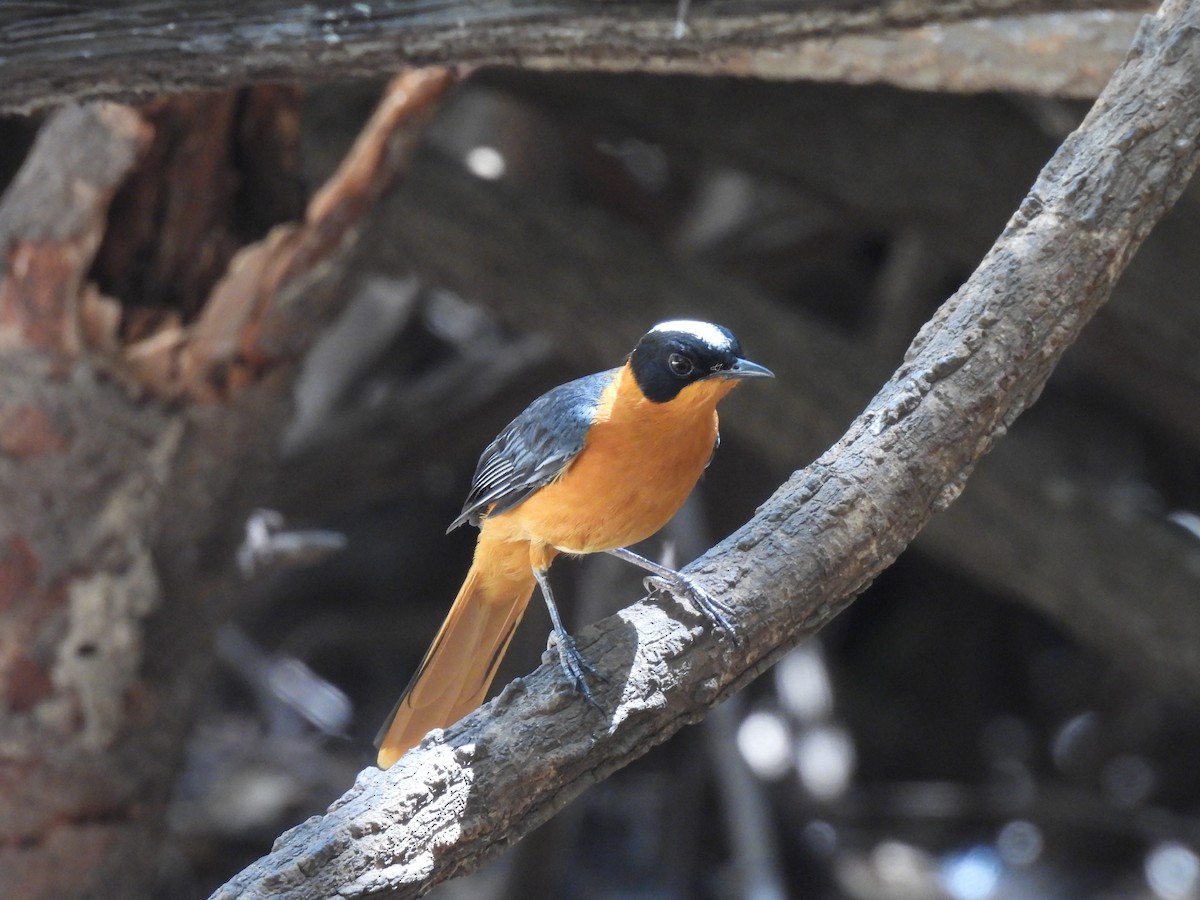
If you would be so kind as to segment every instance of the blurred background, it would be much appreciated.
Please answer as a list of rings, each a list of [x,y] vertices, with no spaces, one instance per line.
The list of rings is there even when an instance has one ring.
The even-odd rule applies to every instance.
[[[475,531],[442,532],[461,507],[479,451],[539,392],[576,376],[618,364],[646,328],[667,317],[711,318],[737,331],[748,355],[779,374],[767,389],[739,392],[723,406],[723,445],[690,504],[643,552],[683,564],[742,523],[782,481],[833,442],[896,366],[917,329],[977,264],[1058,144],[1085,114],[1099,63],[1081,54],[956,83],[953,72],[920,87],[481,69],[454,94],[426,135],[409,178],[380,207],[359,239],[350,304],[305,362],[275,486],[247,527],[236,617],[220,626],[215,670],[171,806],[175,848],[161,863],[173,897],[202,896],[268,849],[279,832],[332,803],[375,756],[370,741],[431,640],[467,568]],[[1164,221],[1034,407],[979,467],[960,500],[842,616],[711,716],[593,789],[488,869],[437,888],[436,898],[954,898],[1200,898],[1200,303],[1200,208],[1194,187]],[[351,81],[289,93],[299,123],[293,169],[272,173],[282,207],[312,193],[341,158],[378,99],[382,84]],[[560,560],[552,576],[573,629],[640,597],[640,576],[612,559]],[[537,666],[550,628],[541,604],[533,601],[496,685]],[[4,121],[9,175],[35,132],[29,120]]]

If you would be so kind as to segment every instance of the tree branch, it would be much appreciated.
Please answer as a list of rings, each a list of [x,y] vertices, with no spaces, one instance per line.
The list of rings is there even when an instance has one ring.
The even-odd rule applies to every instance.
[[[231,881],[214,896],[417,896],[438,882],[479,865],[547,819],[586,788],[698,718],[832,618],[902,551],[927,521],[956,498],[974,465],[1037,396],[1057,361],[1100,305],[1150,229],[1178,197],[1198,163],[1200,124],[1200,11],[1197,0],[1168,0],[1157,16],[1146,18],[1127,58],[1085,121],[1048,164],[1003,234],[968,281],[919,333],[901,367],[837,444],[809,468],[795,474],[747,524],[689,568],[694,577],[735,607],[741,641],[734,647],[670,601],[637,603],[580,634],[583,654],[610,679],[600,694],[610,717],[599,717],[564,684],[553,664],[511,684],[486,707],[429,739],[385,774],[371,769],[327,812],[282,835],[272,852]]]
[[[913,90],[960,92],[999,91],[1047,96],[1095,99],[1123,57],[1139,18],[1138,14],[1107,10],[1070,13],[1023,14],[946,23],[938,27],[897,28],[798,40],[789,45],[745,53],[740,65],[745,73],[767,78],[806,79],[856,84],[884,82]]]
[[[1142,0],[885,0],[870,4],[853,3],[797,5],[783,0],[718,0],[693,6],[682,34],[678,35],[674,6],[648,1],[597,4],[580,0],[496,0],[485,5],[465,0],[433,5],[409,2],[303,3],[292,0],[252,0],[236,5],[198,2],[167,4],[145,0],[110,7],[60,6],[38,15],[28,3],[0,16],[0,112],[30,112],[72,100],[133,97],[270,80],[308,80],[377,75],[404,66],[440,63],[492,63],[547,67],[697,71],[747,71],[747,58],[765,46],[778,48],[802,38],[968,19],[979,16],[1104,8],[1145,9]]]

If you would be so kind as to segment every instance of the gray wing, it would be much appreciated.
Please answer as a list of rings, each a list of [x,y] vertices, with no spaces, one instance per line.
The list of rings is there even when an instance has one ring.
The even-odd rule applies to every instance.
[[[619,370],[613,369],[578,379],[555,388],[540,397],[499,433],[482,453],[462,513],[450,524],[449,531],[468,521],[478,525],[481,514],[489,512],[496,514],[512,509],[541,487],[557,478],[583,449],[588,431],[595,417],[601,394]]]

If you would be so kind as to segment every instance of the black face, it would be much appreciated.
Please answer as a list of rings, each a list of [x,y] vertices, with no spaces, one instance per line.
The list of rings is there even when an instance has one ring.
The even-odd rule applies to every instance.
[[[645,396],[654,403],[665,403],[675,398],[684,387],[697,381],[729,373],[739,361],[742,350],[737,339],[727,328],[709,323],[681,322],[657,326],[641,339],[631,355],[630,364],[635,380]]]

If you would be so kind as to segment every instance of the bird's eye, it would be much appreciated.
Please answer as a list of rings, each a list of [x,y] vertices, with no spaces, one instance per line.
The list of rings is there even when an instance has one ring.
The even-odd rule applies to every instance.
[[[686,377],[692,374],[694,370],[694,364],[689,358],[679,353],[672,353],[668,359],[668,364],[673,374],[679,377]]]

